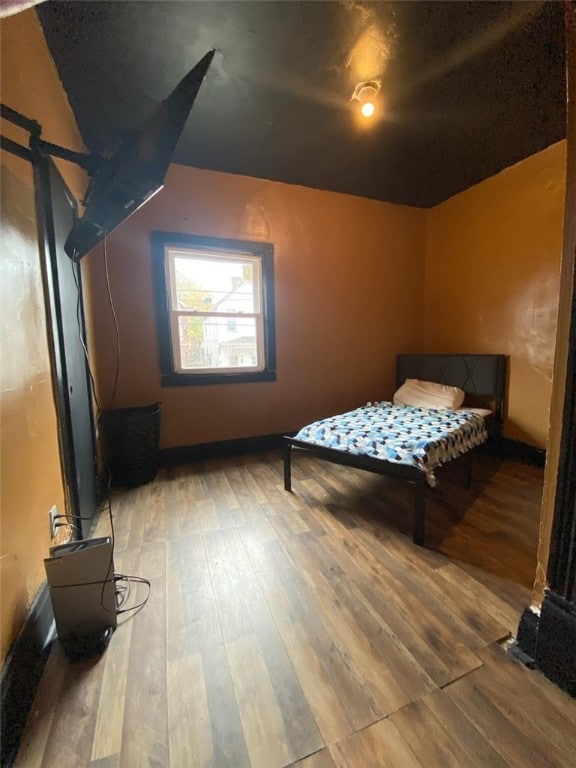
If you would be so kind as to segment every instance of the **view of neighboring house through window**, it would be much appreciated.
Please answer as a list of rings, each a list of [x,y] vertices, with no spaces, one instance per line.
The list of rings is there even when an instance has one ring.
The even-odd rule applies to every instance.
[[[263,320],[261,263],[259,258],[247,255],[230,255],[178,249],[169,249],[166,267],[169,272],[173,340],[176,353],[175,369],[183,372],[196,370],[219,371],[225,369],[262,370],[264,366],[263,343]]]
[[[272,248],[269,244],[220,241],[215,238],[200,238],[182,235],[169,237],[166,233],[154,233],[153,240],[156,262],[159,257],[159,246],[162,244],[164,296],[171,363],[169,372],[163,364],[163,373],[170,376],[187,375],[192,379],[202,375],[211,376],[238,374],[270,374],[274,368],[272,270]],[[159,331],[162,337],[164,330],[160,322]],[[164,315],[164,306],[160,306],[160,316]],[[168,383],[182,383],[171,379]],[[154,267],[158,276],[158,264]]]

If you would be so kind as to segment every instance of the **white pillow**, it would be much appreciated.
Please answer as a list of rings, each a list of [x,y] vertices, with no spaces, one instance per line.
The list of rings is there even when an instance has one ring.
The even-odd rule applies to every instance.
[[[415,379],[407,379],[403,385],[395,392],[393,399],[394,404],[437,409],[457,409],[463,404],[465,393],[461,388]]]

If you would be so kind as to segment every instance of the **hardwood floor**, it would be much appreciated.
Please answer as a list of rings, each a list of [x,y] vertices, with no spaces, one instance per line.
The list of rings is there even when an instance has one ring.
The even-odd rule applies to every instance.
[[[20,768],[138,768],[142,766],[260,768],[402,768],[572,766],[576,747],[576,703],[537,673],[520,666],[499,645],[517,626],[520,611],[528,604],[535,559],[542,472],[531,467],[479,457],[470,490],[447,480],[429,494],[428,549],[411,544],[411,494],[403,484],[300,456],[294,461],[294,494],[283,491],[280,457],[273,452],[162,470],[153,484],[113,494],[117,572],[147,576],[152,584],[149,602],[135,617],[123,617],[107,651],[99,660],[70,664],[54,644],[25,732],[16,765]],[[103,516],[94,534],[108,533],[108,522]],[[143,597],[143,588],[132,592],[131,602]]]

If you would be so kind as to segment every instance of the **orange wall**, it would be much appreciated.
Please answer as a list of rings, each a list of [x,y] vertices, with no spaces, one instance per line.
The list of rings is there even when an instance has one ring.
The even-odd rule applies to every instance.
[[[504,435],[544,448],[548,431],[559,287],[566,167],[566,142],[560,142],[448,200],[429,211],[427,225],[426,292],[424,351],[437,352],[506,353],[509,357],[508,407]]]
[[[54,503],[64,512],[64,493],[60,464],[56,413],[54,404],[34,206],[32,176],[29,164],[7,153],[1,152],[2,222],[1,228],[2,248],[0,275],[0,412],[1,424],[0,493],[1,535],[0,664],[5,657],[45,576],[42,562],[49,546],[48,511]],[[35,12],[31,10],[2,20],[0,24],[2,102],[43,124],[45,138],[75,149],[82,147],[71,111],[43,37]],[[69,164],[61,164],[61,170],[77,194],[83,179]],[[26,134],[3,121],[2,133],[26,144]]]
[[[420,350],[424,299],[425,211],[285,184],[172,165],[163,191],[108,238],[108,258],[112,293],[118,316],[122,356],[116,407],[163,402],[161,445],[168,447],[281,432],[297,428],[310,420],[392,394],[395,353]],[[275,245],[277,352],[277,382],[160,388],[148,234],[154,229],[271,242]],[[98,365],[100,397],[103,407],[109,407],[115,365],[114,332],[103,279],[103,253],[100,247],[86,257],[91,279],[94,333],[91,340]]]

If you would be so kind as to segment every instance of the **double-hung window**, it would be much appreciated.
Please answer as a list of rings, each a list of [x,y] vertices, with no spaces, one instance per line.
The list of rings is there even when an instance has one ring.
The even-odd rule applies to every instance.
[[[273,246],[269,244],[160,232],[151,235],[162,385],[275,380],[275,333],[273,267]]]

